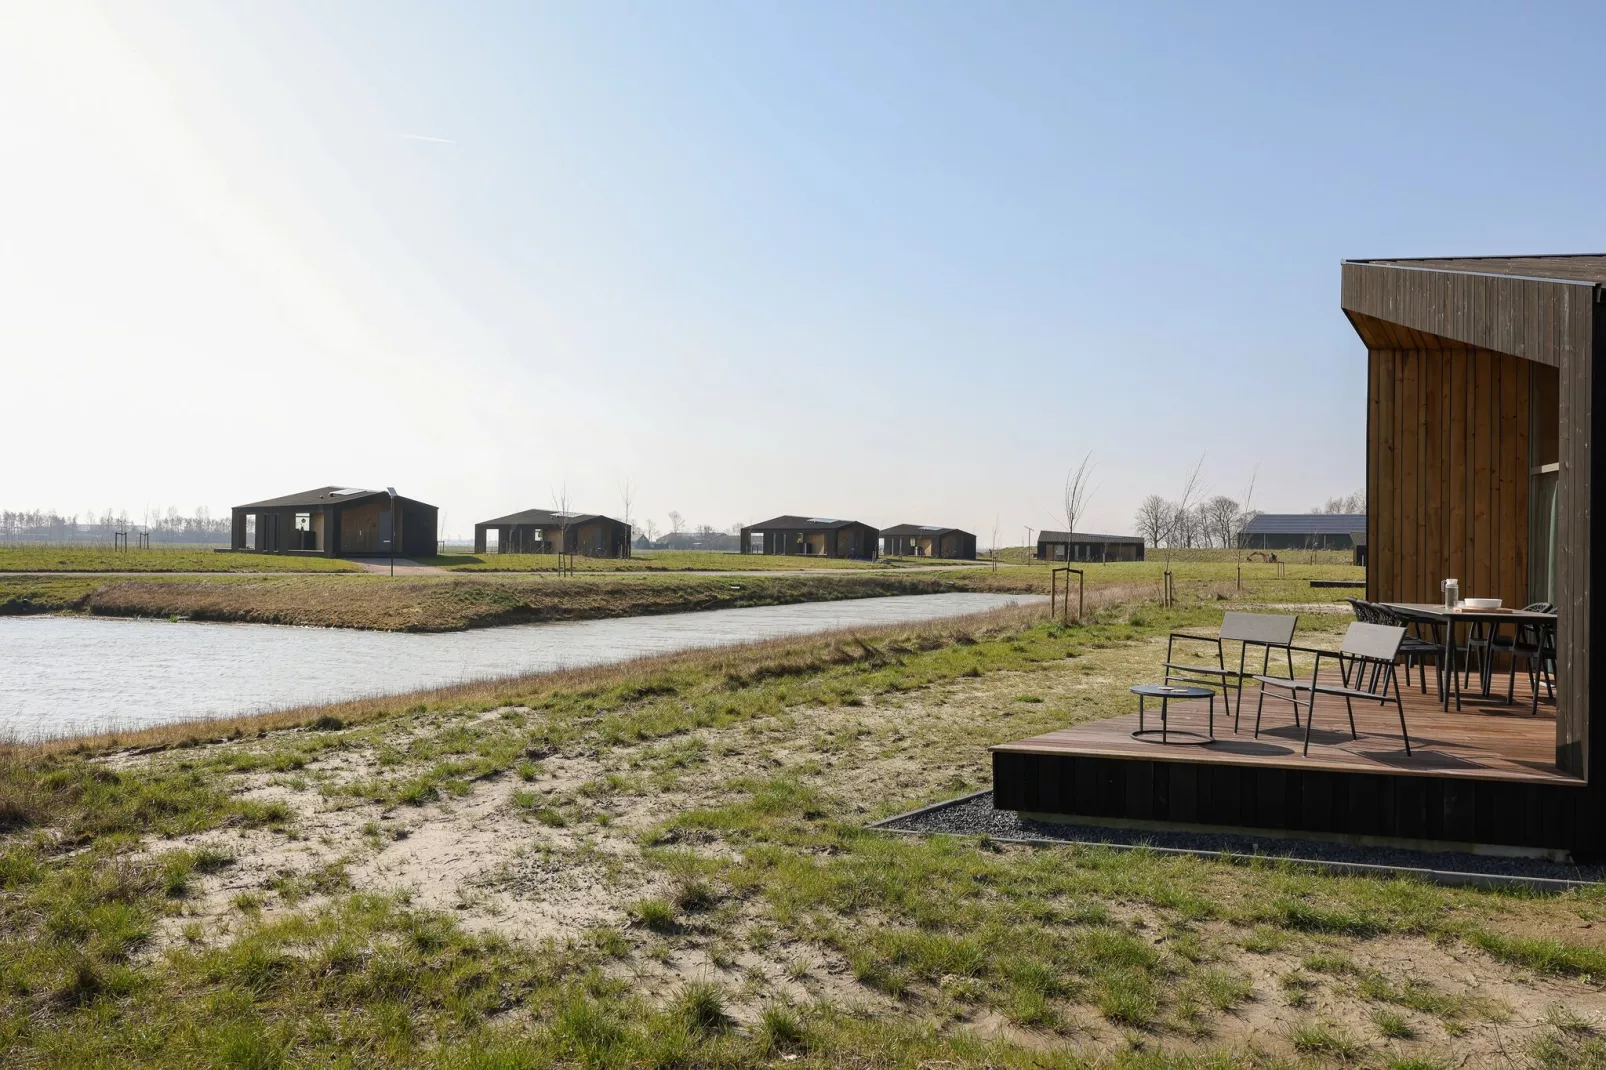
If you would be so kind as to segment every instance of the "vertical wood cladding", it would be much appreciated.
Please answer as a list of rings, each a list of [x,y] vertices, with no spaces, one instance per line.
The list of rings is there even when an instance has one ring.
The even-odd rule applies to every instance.
[[[1395,348],[1370,350],[1368,465],[1369,503],[1369,598],[1386,601],[1436,601],[1442,578],[1458,577],[1464,596],[1502,598],[1509,606],[1527,603],[1529,461],[1529,362],[1510,355],[1472,348]]]

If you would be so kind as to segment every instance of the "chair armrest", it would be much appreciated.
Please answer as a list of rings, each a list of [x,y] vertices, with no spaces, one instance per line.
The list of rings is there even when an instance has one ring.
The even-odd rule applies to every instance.
[[[1218,645],[1223,641],[1218,637],[1202,636],[1189,633],[1177,632],[1171,632],[1169,638],[1172,639],[1185,639],[1204,642],[1210,642]]]
[[[1307,647],[1294,644],[1290,644],[1286,649],[1298,652],[1307,653],[1320,656],[1338,656],[1342,652],[1338,650]]]

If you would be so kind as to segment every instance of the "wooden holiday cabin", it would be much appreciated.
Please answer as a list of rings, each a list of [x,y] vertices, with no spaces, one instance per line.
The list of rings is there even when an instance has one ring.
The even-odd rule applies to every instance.
[[[1358,337],[1354,360],[1366,362],[1366,389],[1353,400],[1357,452],[1364,448],[1369,508],[1365,526],[1370,601],[1440,603],[1442,579],[1457,578],[1463,596],[1500,598],[1508,608],[1539,602],[1555,604],[1555,700],[1532,706],[1528,681],[1517,673],[1516,706],[1504,706],[1504,665],[1496,699],[1444,705],[1434,693],[1431,669],[1426,692],[1404,689],[1405,716],[1416,746],[1405,755],[1391,708],[1355,702],[1361,737],[1324,729],[1305,758],[1284,712],[1276,728],[1256,741],[1227,725],[1219,742],[1200,747],[1152,746],[1131,738],[1128,715],[994,747],[994,805],[1056,819],[1232,829],[1269,834],[1598,858],[1606,857],[1606,678],[1591,665],[1591,637],[1603,634],[1602,601],[1592,598],[1592,561],[1605,552],[1590,520],[1604,505],[1592,482],[1592,443],[1606,412],[1593,371],[1606,354],[1606,254],[1350,261],[1342,265],[1341,307]],[[1317,716],[1330,730],[1345,716],[1342,700]],[[1172,715],[1202,722],[1204,713],[1173,702]]]
[[[238,506],[232,508],[231,549],[238,551],[335,557],[387,555],[425,556],[437,553],[438,507],[382,490],[330,486]]]
[[[740,529],[740,552],[744,554],[818,556],[871,560],[878,555],[879,530],[859,521],[789,515],[784,515]]]
[[[1074,534],[1060,531],[1045,530],[1039,533],[1036,546],[1036,558],[1041,561],[1112,562],[1144,561],[1145,557],[1145,543],[1142,537],[1078,532]]]
[[[474,532],[474,553],[486,554],[491,530],[497,532],[497,553],[538,554],[575,554],[581,556],[611,558],[631,557],[631,526],[603,515],[530,509],[475,524]]]
[[[976,556],[976,535],[959,529],[928,525],[900,524],[880,531],[882,555],[892,557],[923,557],[960,560],[974,560]]]
[[[1252,516],[1239,533],[1238,546],[1242,549],[1275,550],[1354,550],[1356,533],[1365,529],[1366,518],[1365,514],[1271,514],[1263,513]]]

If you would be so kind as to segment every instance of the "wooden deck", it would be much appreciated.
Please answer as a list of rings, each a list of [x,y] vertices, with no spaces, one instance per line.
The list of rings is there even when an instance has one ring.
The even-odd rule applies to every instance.
[[[1067,754],[1212,763],[1504,780],[1583,783],[1561,771],[1555,764],[1556,732],[1554,706],[1542,701],[1537,716],[1531,714],[1531,695],[1520,678],[1514,703],[1510,707],[1464,696],[1462,711],[1444,711],[1433,692],[1404,691],[1405,718],[1414,753],[1405,755],[1395,706],[1358,701],[1353,704],[1359,739],[1351,739],[1343,698],[1319,695],[1308,758],[1302,754],[1303,728],[1294,728],[1289,703],[1267,698],[1259,739],[1252,736],[1257,694],[1246,688],[1240,730],[1236,733],[1219,697],[1216,701],[1216,743],[1198,746],[1142,742],[1129,735],[1139,726],[1136,714],[1097,721],[994,747],[996,751]],[[1204,733],[1207,729],[1207,706],[1203,700],[1170,703],[1170,726]],[[1159,728],[1158,704],[1150,699],[1146,727]]]
[[[1413,843],[1599,856],[1606,848],[1594,790],[1557,767],[1555,706],[1542,702],[1537,716],[1530,714],[1530,695],[1520,678],[1513,706],[1467,697],[1461,711],[1443,709],[1434,693],[1408,688],[1403,694],[1413,753],[1406,757],[1393,703],[1354,702],[1358,740],[1350,737],[1343,698],[1319,696],[1309,757],[1302,756],[1303,729],[1294,728],[1289,703],[1267,700],[1259,739],[1252,735],[1257,694],[1247,688],[1239,731],[1216,699],[1216,742],[1203,746],[1141,742],[1129,735],[1138,726],[1135,712],[993,747],[994,806],[1036,815],[1164,826],[1225,828]],[[1197,700],[1171,704],[1171,726],[1202,732],[1206,729],[1206,704]],[[1150,705],[1146,727],[1158,728],[1158,708]],[[1505,678],[1497,676],[1497,690],[1503,697]]]

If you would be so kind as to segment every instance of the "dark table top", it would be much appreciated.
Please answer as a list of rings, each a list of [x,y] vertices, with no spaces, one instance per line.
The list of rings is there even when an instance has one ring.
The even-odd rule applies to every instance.
[[[1152,697],[1202,698],[1213,697],[1216,693],[1209,688],[1188,686],[1153,684],[1140,684],[1129,688],[1131,693]]]
[[[1449,609],[1439,603],[1397,603],[1385,602],[1380,604],[1406,615],[1445,621],[1454,620],[1510,620],[1522,622],[1555,622],[1558,614],[1509,608],[1491,609],[1475,609],[1460,607]]]

